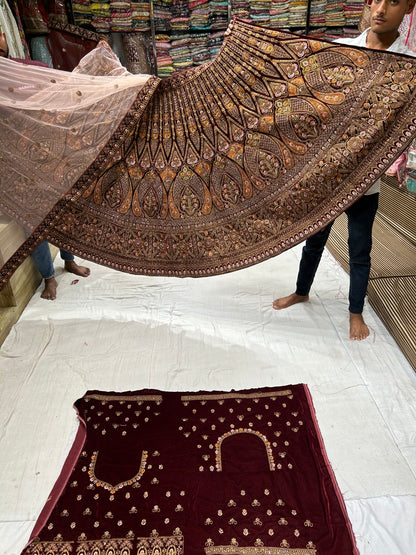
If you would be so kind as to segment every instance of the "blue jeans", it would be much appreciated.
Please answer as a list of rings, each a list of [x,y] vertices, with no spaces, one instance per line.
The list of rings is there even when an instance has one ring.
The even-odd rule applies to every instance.
[[[378,206],[379,193],[365,195],[345,211],[348,218],[348,239],[350,278],[349,297],[349,312],[356,314],[361,314],[363,310],[371,266],[372,228]],[[303,248],[296,286],[296,293],[303,296],[308,295],[312,285],[321,257],[333,223],[333,222],[307,240]]]
[[[45,240],[32,252],[32,255],[31,255],[38,270],[42,276],[43,279],[47,279],[51,278],[55,275],[53,263],[49,245]],[[72,254],[60,249],[60,255],[63,260],[66,261],[74,260],[74,256]]]

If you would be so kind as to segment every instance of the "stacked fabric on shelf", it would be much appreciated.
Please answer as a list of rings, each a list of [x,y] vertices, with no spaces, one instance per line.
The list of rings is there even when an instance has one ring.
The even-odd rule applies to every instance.
[[[170,22],[171,30],[174,31],[188,31],[189,29],[189,17],[173,17]]]
[[[174,72],[173,62],[169,52],[171,46],[170,39],[169,35],[159,34],[155,36],[156,55],[156,59],[158,74],[160,78],[167,77],[173,74]]]
[[[111,25],[111,17],[110,4],[109,0],[98,0],[91,2],[90,6],[92,17],[92,25],[96,31],[102,33],[106,33],[110,31]]]
[[[132,18],[132,26],[133,30],[140,31],[150,31],[150,2],[131,2]]]
[[[360,33],[360,32],[357,28],[345,27],[344,27],[342,31],[342,36],[345,38],[353,38],[359,35]]]
[[[174,34],[170,35],[170,48],[169,52],[170,52],[172,48],[176,48],[184,46],[190,48],[191,40],[191,34],[189,33],[176,33],[178,34]]]
[[[173,17],[189,17],[189,5],[188,0],[172,0],[171,9],[171,13]]]
[[[72,3],[72,9],[74,20],[75,25],[80,26],[91,26],[92,16],[90,5],[90,0],[77,0]]]
[[[209,49],[208,42],[209,35],[204,33],[202,34],[197,34],[191,38],[191,48],[193,63],[193,65],[197,66],[203,64],[211,59],[211,54]]]
[[[311,0],[310,15],[309,23],[311,28],[321,27],[325,26],[326,22],[326,11],[325,13],[327,1],[325,0]]]
[[[309,29],[309,31],[308,35],[313,37],[317,39],[327,39],[327,29],[324,25],[323,27],[313,27]]]
[[[181,42],[183,41],[171,41],[171,47],[169,53],[173,63],[173,67],[175,71],[179,71],[187,68],[193,65],[191,54],[189,47],[189,41]]]
[[[110,0],[111,22],[111,32],[128,32],[132,30],[132,18],[131,1],[126,1]]]
[[[156,0],[153,4],[153,11],[155,27],[156,32],[159,33],[170,31],[171,9],[172,4],[171,0]]]
[[[209,0],[192,0],[189,2],[190,18],[190,29],[201,30],[210,30],[210,4]]]
[[[158,76],[162,78],[167,77],[176,72],[184,70],[192,67],[201,65],[213,59],[220,50],[224,37],[225,30],[220,30],[209,34],[192,32],[186,33],[178,33],[170,35],[164,34],[156,35],[156,53],[158,72]]]
[[[326,26],[331,27],[341,27],[345,25],[344,7],[344,3],[337,0],[328,0],[326,6],[325,12],[326,20]]]
[[[270,18],[271,0],[250,0],[250,13],[249,11],[250,20],[258,24],[268,25]]]
[[[207,45],[209,49],[210,54],[210,58],[213,59],[218,53],[221,47],[224,37],[225,32],[224,30],[222,31],[218,31],[214,33],[211,33],[208,37]]]
[[[346,25],[351,27],[358,26],[362,12],[363,8],[363,2],[352,0],[347,0],[344,4],[344,12]]]
[[[172,17],[170,24],[172,31],[181,32],[181,31],[186,32],[189,30],[190,25],[188,0],[172,0],[171,8],[170,9]]]
[[[306,23],[308,4],[307,0],[291,0],[289,7],[289,27],[305,27]]]
[[[189,57],[191,62],[189,67],[195,65],[195,57],[202,56],[205,54],[206,49],[207,35],[204,33],[188,33],[186,34],[180,34],[172,36],[172,46],[175,48],[180,47],[179,46],[188,48],[189,53]]]
[[[352,29],[348,27],[344,27],[344,32],[342,36],[345,38],[351,38],[358,37],[358,36],[360,33],[361,32],[357,29]]]
[[[211,0],[210,26],[211,30],[220,29],[225,29],[228,25],[228,0]]]
[[[270,26],[276,28],[283,28],[288,27],[289,21],[289,14],[290,0],[282,0],[284,1],[276,0],[272,0],[270,10]]]
[[[249,16],[250,6],[249,0],[231,0],[231,13],[232,17],[237,17],[241,19],[249,20]]]

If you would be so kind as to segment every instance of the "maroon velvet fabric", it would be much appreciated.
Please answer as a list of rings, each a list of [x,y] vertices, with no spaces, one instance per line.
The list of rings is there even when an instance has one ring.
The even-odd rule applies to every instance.
[[[67,554],[97,555],[105,553],[179,555],[265,554],[274,555],[351,555],[357,553],[344,505],[326,457],[307,388],[303,384],[226,393],[218,392],[179,393],[150,390],[122,393],[89,392],[75,404],[83,425],[63,472],[34,530],[34,536],[24,555]]]
[[[62,70],[71,71],[77,66],[79,62],[85,55],[96,47],[100,37],[95,33],[77,26],[69,24],[63,24],[55,21],[50,25],[47,40],[48,47],[51,53],[54,68]]]

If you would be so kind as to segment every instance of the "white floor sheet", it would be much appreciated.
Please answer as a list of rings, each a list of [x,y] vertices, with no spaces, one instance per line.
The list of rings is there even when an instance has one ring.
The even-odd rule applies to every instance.
[[[91,264],[91,276],[83,279],[62,271],[62,262],[57,258],[58,299],[53,302],[40,299],[40,288],[0,349],[0,555],[19,555],[57,477],[78,426],[72,403],[90,389],[121,391],[154,388],[164,390],[225,390],[304,383],[309,386],[326,448],[346,504],[361,555],[416,555],[416,374],[368,304],[364,314],[372,335],[364,342],[351,342],[348,337],[348,277],[328,252],[324,254],[309,301],[279,312],[272,309],[273,298],[293,292],[301,246],[271,260],[233,274],[201,279],[184,279],[131,276]]]

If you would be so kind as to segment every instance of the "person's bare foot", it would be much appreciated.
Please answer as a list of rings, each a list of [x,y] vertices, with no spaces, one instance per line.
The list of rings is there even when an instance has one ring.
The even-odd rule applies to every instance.
[[[55,278],[53,277],[44,280],[45,285],[44,290],[41,294],[41,298],[43,298],[49,300],[55,300],[56,298],[56,292],[58,284]]]
[[[358,314],[350,313],[350,340],[356,340],[360,341],[366,339],[370,334],[369,328],[365,323],[362,314]]]
[[[287,308],[293,305],[301,302],[305,302],[309,300],[309,295],[302,296],[295,293],[290,294],[292,295],[276,299],[273,303],[273,307],[275,310],[279,310]]]
[[[66,260],[64,266],[67,271],[76,275],[83,277],[88,277],[90,274],[90,269],[87,267],[81,266],[77,264],[74,260]]]

